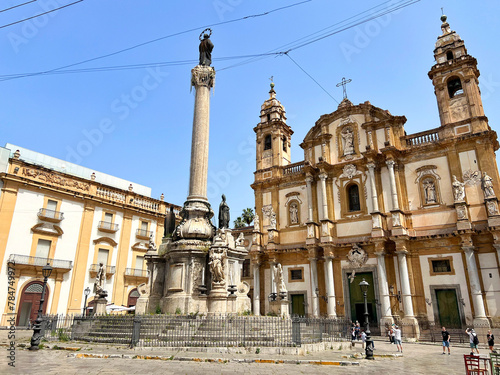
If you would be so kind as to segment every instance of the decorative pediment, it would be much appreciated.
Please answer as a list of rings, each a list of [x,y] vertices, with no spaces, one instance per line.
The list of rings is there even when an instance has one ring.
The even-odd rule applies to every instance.
[[[145,252],[149,250],[149,245],[144,242],[136,242],[132,247],[133,250]]]
[[[117,246],[118,243],[112,239],[108,237],[101,237],[93,241],[94,244],[105,243],[106,243],[114,247]]]
[[[35,233],[46,235],[60,236],[64,233],[62,229],[57,225],[52,224],[48,223],[39,223],[32,227],[31,230],[34,234]]]

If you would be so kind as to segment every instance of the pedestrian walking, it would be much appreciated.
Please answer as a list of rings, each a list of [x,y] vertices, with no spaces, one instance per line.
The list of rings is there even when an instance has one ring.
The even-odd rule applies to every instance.
[[[442,354],[445,355],[445,348],[448,348],[448,355],[451,355],[450,350],[450,339],[451,337],[449,333],[443,325],[442,330],[442,338],[443,350]]]
[[[395,325],[393,330],[394,332],[394,342],[397,347],[397,351],[402,353],[403,352],[402,347],[402,338],[401,331],[397,325]]]
[[[495,352],[496,353],[494,349],[494,336],[490,329],[489,331],[488,329],[487,339],[488,345],[491,352]]]
[[[471,350],[470,355],[474,355],[474,349],[479,356],[478,343],[479,345],[479,340],[476,333],[474,329],[467,328],[465,332],[469,335],[470,341],[470,346]]]
[[[360,335],[362,343],[362,347],[365,348],[366,346],[366,338],[367,336],[364,330],[363,330]]]
[[[356,336],[356,340],[358,340],[359,341],[361,337],[360,335],[361,333],[361,329],[360,324],[357,320],[356,322],[355,330]]]

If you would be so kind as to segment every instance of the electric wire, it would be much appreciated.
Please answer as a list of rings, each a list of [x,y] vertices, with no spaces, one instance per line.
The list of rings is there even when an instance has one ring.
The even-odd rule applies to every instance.
[[[314,77],[313,77],[303,68],[287,53],[285,55],[301,70],[313,81],[329,96],[338,104],[340,103],[322,86]]]
[[[0,13],[17,8],[37,1],[38,0],[33,0],[20,4],[16,5],[2,10],[0,10]]]
[[[33,19],[52,12],[71,6],[84,1],[85,0],[79,0],[74,2],[48,11],[43,13],[17,21],[12,23],[1,26],[0,25],[0,29],[10,26]]]
[[[46,71],[22,75],[18,77],[3,79],[6,80],[45,74],[51,72],[68,68],[90,62],[109,57],[125,52],[162,40],[202,29],[223,25],[240,21],[252,18],[262,17],[275,12],[293,7],[313,1],[314,0],[306,0],[261,13],[242,17],[232,20],[224,21],[217,23],[197,27],[171,34],[131,46],[111,53],[88,59]]]

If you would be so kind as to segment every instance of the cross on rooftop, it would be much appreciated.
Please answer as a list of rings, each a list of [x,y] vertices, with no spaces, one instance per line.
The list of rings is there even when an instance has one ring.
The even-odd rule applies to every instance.
[[[345,77],[343,77],[341,82],[336,85],[336,87],[338,87],[342,86],[343,88],[343,99],[345,99],[347,98],[346,89],[346,85],[352,81],[351,79],[346,80]]]

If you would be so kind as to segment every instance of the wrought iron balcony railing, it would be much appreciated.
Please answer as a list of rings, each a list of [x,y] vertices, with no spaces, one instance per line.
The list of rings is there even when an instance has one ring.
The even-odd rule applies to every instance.
[[[118,231],[119,227],[119,225],[105,221],[99,221],[98,228],[101,231],[114,233],[114,232]]]
[[[147,270],[132,268],[126,268],[125,273],[126,276],[143,277],[148,277],[147,272]]]
[[[137,229],[136,232],[136,237],[143,238],[149,238],[152,233],[152,231],[150,231],[142,229]]]
[[[58,222],[63,221],[64,217],[62,212],[52,210],[44,208],[41,208],[38,213],[38,217],[43,220],[45,220],[53,222]]]
[[[106,265],[106,275],[111,275],[115,274],[116,270],[116,267],[114,266]],[[89,271],[91,273],[97,273],[99,269],[100,265],[98,264],[91,264]]]
[[[72,261],[56,259],[41,257],[36,257],[17,254],[10,254],[8,262],[17,265],[32,266],[37,267],[42,267],[48,264],[52,267],[58,269],[72,269],[73,265]]]

